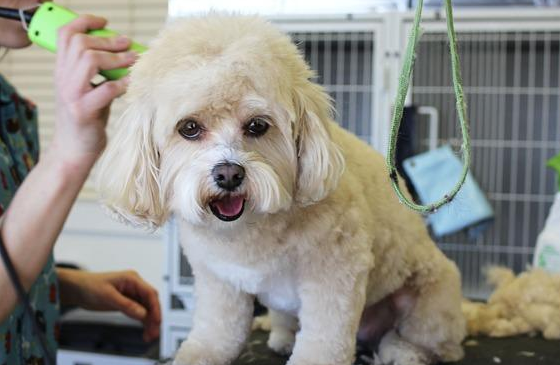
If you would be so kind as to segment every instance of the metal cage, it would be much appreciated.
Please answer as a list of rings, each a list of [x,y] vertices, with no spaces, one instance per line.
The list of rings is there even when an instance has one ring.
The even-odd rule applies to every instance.
[[[525,270],[531,263],[537,236],[542,228],[557,189],[554,174],[545,167],[546,160],[559,152],[560,145],[560,25],[553,18],[560,15],[557,10],[541,20],[537,10],[518,19],[504,17],[493,22],[482,18],[479,24],[464,24],[475,20],[475,16],[467,16],[458,29],[459,52],[469,113],[473,157],[471,172],[487,196],[495,212],[495,218],[491,226],[479,237],[471,240],[464,231],[438,239],[438,244],[447,255],[457,263],[462,273],[464,293],[469,296],[483,298],[489,294],[490,288],[486,286],[483,272],[485,267],[492,265],[504,265],[518,272]],[[441,24],[429,26],[419,43],[418,54],[411,95],[412,102],[417,105],[429,105],[438,109],[440,118],[438,144],[450,144],[458,148],[460,132],[458,128],[446,35]],[[421,122],[417,139],[419,144],[427,148],[429,132]]]

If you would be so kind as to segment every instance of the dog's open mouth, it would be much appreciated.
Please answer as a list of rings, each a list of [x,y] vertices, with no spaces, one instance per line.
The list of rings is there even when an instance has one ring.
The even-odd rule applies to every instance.
[[[229,222],[234,221],[241,217],[243,213],[245,204],[245,197],[237,195],[228,195],[214,200],[209,204],[212,212],[218,219]]]

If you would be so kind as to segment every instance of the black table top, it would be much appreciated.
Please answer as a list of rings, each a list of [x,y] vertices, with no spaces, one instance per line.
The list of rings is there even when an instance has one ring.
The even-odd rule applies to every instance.
[[[540,337],[524,337],[500,338],[473,338],[465,340],[465,359],[452,364],[461,365],[531,365],[535,364],[542,365],[560,365],[560,341],[547,341]],[[286,363],[287,357],[279,356],[266,347],[267,333],[260,331],[255,331],[252,336],[246,349],[233,365],[282,365]],[[356,365],[362,365],[373,364],[368,353],[358,353]]]

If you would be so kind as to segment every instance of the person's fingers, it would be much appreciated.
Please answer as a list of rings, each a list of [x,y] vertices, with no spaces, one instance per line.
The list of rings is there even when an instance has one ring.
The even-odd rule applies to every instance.
[[[127,276],[128,283],[125,287],[128,293],[125,294],[133,295],[139,302],[143,304],[147,311],[147,315],[144,321],[145,330],[144,331],[144,340],[147,341],[153,340],[159,336],[161,321],[161,310],[157,291],[140,277],[137,273],[133,272]]]
[[[142,279],[138,278],[136,282],[136,289],[140,302],[144,304],[148,312],[144,322],[145,326],[144,336],[146,341],[159,337],[159,330],[161,323],[161,310],[157,291],[144,281]]]
[[[158,294],[156,290],[150,287],[148,290],[150,294],[146,298],[149,311],[149,316],[151,323],[159,329],[161,322],[161,309]]]
[[[88,110],[100,110],[110,105],[113,100],[119,96],[125,93],[128,85],[129,79],[127,76],[118,80],[105,82],[84,95],[81,101],[81,105],[87,106]]]
[[[131,44],[131,39],[125,36],[103,37],[90,35],[82,33],[74,34],[70,39],[69,47],[74,52],[82,53],[87,50],[91,49],[112,52],[118,52],[127,50]]]
[[[148,313],[147,320],[145,324],[146,325],[145,336],[144,336],[146,341],[149,341],[159,337],[160,332],[161,320],[161,310],[157,292],[153,289],[151,289],[152,294],[148,296]]]
[[[114,309],[122,312],[128,316],[132,318],[140,321],[144,321],[147,315],[147,310],[140,304],[124,295],[112,286],[107,299]]]
[[[143,333],[143,340],[146,342],[150,342],[160,337],[160,327],[154,327],[150,328],[145,326]]]
[[[61,28],[58,35],[58,42],[59,50],[57,60],[57,75],[61,79],[64,73],[75,70],[74,78],[77,82],[72,82],[67,92],[74,96],[91,90],[90,81],[99,71],[130,66],[138,56],[132,52],[112,53],[127,50],[130,46],[131,40],[124,36],[110,37],[101,37],[88,35],[83,33],[91,29],[103,28],[106,23],[106,19],[90,15],[83,15]]]
[[[148,341],[152,339],[157,338],[159,335],[161,320],[159,313],[159,302],[157,308],[158,314],[154,306],[150,306],[148,309],[148,314],[145,321],[145,332],[147,340]]]
[[[121,52],[127,50],[130,45],[130,40],[126,37],[115,37],[107,38],[87,35],[79,32],[71,37],[70,44],[67,48],[64,57],[60,56],[59,60],[64,60],[65,64],[70,66],[77,70],[76,77],[78,82],[73,84],[78,88],[75,92],[83,92],[90,89],[89,81],[98,73],[100,69],[108,69],[120,67],[130,66],[137,56],[134,52]],[[66,72],[64,69],[60,71]]]
[[[89,84],[92,78],[99,73],[100,70],[109,70],[118,68],[131,66],[138,57],[135,52],[126,52],[114,53],[102,51],[90,50],[86,50],[79,59],[76,72],[76,78],[85,89],[89,89]]]
[[[58,34],[57,42],[59,50],[64,50],[68,46],[73,35],[77,33],[85,33],[90,30],[104,28],[107,22],[107,20],[103,18],[91,15],[81,15],[77,18],[59,29]]]

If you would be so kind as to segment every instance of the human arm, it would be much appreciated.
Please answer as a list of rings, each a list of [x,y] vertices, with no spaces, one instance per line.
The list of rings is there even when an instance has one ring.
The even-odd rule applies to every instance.
[[[135,61],[135,55],[124,51],[131,45],[129,40],[120,38],[104,39],[83,34],[86,30],[101,28],[106,24],[104,19],[91,16],[82,16],[60,30],[55,78],[56,82],[57,116],[54,136],[49,148],[23,182],[6,211],[0,228],[1,236],[24,288],[29,289],[44,266],[74,202],[93,165],[106,144],[105,128],[112,100],[126,90],[126,79],[108,82],[95,88],[90,85],[90,80],[99,70],[128,66]],[[0,303],[0,322],[9,315],[18,299],[2,263],[0,264],[0,291],[3,297]]]
[[[59,278],[61,303],[67,305],[74,305],[85,309],[101,311],[119,311],[134,319],[141,321],[144,325],[144,341],[150,341],[158,337],[161,320],[161,314],[157,291],[147,283],[135,271],[128,271],[101,273],[94,273],[78,270],[58,268],[57,273]]]

